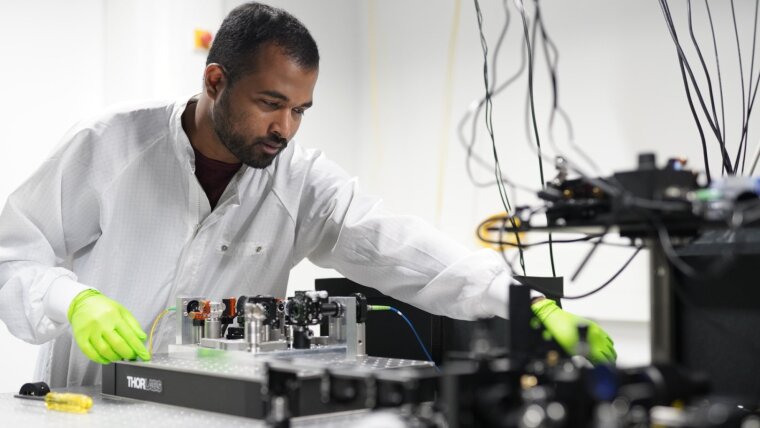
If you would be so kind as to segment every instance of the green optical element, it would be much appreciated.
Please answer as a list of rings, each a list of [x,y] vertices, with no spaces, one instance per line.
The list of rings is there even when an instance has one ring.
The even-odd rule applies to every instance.
[[[694,192],[695,197],[699,201],[710,201],[719,199],[721,196],[721,192],[716,189],[701,189]]]

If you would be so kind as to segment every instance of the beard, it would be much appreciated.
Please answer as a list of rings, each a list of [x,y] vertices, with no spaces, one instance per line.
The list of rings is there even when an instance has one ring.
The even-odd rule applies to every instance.
[[[246,165],[253,168],[262,169],[268,167],[279,153],[287,146],[288,140],[276,135],[269,135],[261,137],[254,137],[249,143],[249,139],[234,130],[230,113],[227,91],[224,91],[220,96],[219,102],[212,111],[212,120],[215,133],[224,146],[241,162]],[[274,154],[270,154],[258,149],[265,143],[271,145],[280,146],[280,150]]]

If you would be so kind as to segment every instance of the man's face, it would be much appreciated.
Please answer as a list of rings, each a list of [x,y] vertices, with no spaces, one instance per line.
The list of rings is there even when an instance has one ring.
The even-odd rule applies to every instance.
[[[312,105],[313,92],[317,79],[318,69],[305,70],[285,54],[277,46],[269,44],[264,47],[259,53],[254,71],[238,77],[232,86],[227,85],[221,91],[213,107],[211,116],[215,133],[228,150],[243,163],[254,168],[267,168],[297,132],[305,111]]]

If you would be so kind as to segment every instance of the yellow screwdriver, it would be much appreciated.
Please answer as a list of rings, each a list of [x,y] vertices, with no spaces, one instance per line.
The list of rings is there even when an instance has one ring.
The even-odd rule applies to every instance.
[[[61,393],[49,392],[43,396],[23,395],[13,395],[17,398],[36,400],[40,401],[44,401],[47,409],[65,412],[76,413],[87,413],[94,403],[91,397],[83,394],[69,393]]]

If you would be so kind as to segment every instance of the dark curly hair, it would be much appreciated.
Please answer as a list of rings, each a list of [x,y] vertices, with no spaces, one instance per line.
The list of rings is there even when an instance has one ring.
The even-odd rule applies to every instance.
[[[254,70],[257,53],[265,44],[272,43],[279,47],[300,66],[306,69],[316,69],[319,63],[319,54],[316,42],[302,23],[292,15],[281,9],[254,2],[250,2],[239,6],[232,10],[223,21],[210,49],[206,64],[217,63],[224,67],[230,84],[234,83],[238,77]]]

